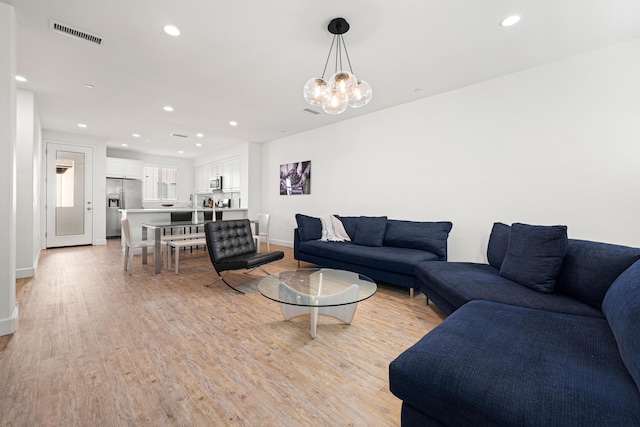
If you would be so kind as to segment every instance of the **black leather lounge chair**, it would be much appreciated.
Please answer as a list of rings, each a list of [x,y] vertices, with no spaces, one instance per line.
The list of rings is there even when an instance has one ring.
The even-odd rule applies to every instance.
[[[205,223],[205,236],[208,252],[213,266],[220,278],[227,286],[240,293],[245,293],[230,285],[220,273],[226,271],[245,269],[253,269],[259,267],[267,274],[260,266],[284,258],[284,252],[280,251],[257,253],[248,219],[209,222]]]

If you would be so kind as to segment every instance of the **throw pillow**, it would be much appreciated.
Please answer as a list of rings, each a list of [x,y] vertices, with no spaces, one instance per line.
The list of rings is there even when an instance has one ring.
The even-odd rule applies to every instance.
[[[513,223],[511,229],[507,253],[501,265],[500,275],[535,290],[546,293],[553,292],[558,274],[559,274],[568,244],[567,231],[567,226],[541,226]]]
[[[362,216],[358,218],[356,233],[352,243],[364,246],[382,246],[386,229],[387,216],[377,217],[366,217]]]
[[[499,270],[506,255],[509,242],[511,227],[505,223],[495,222],[493,226],[489,239],[487,250],[487,258],[490,265]]]
[[[341,221],[346,232],[349,236],[352,242],[354,241],[357,227],[357,222],[360,217],[349,216],[345,216],[333,215]]]
[[[306,215],[300,214],[296,214],[296,221],[298,226],[298,230],[301,242],[312,240],[319,240],[322,236],[322,223],[320,219],[315,217],[311,217]]]

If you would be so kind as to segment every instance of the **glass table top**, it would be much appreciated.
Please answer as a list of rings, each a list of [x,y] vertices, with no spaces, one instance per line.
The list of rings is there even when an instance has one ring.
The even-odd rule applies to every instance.
[[[340,306],[360,302],[374,295],[377,289],[377,285],[372,279],[360,274],[346,271],[323,268],[310,268],[281,272],[267,277],[261,280],[258,286],[259,293],[270,299],[281,303],[299,306],[322,307]]]

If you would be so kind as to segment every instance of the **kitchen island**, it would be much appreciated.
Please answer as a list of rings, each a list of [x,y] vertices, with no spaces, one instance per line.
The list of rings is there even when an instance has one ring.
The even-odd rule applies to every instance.
[[[244,208],[202,208],[180,207],[160,207],[162,208],[136,209],[123,209],[119,210],[122,219],[128,219],[131,229],[132,239],[137,241],[142,239],[142,224],[165,224],[171,222],[171,213],[180,212],[190,212],[192,221],[196,218],[198,222],[203,223],[205,216],[205,212],[210,213],[213,221],[222,214],[221,220],[238,219],[246,219],[248,209]]]

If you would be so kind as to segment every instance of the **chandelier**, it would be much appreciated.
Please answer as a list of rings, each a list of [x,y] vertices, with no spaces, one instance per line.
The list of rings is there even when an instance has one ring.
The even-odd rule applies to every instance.
[[[323,111],[329,114],[339,114],[345,111],[347,107],[358,108],[368,104],[372,100],[373,92],[371,87],[365,80],[359,80],[354,76],[343,35],[351,28],[345,18],[335,18],[328,24],[328,31],[334,35],[324,69],[321,77],[314,77],[307,81],[303,91],[304,97],[309,104],[322,106]],[[335,45],[335,72],[332,77],[326,80],[325,75]],[[346,58],[349,71],[345,71],[343,64],[343,51]]]

